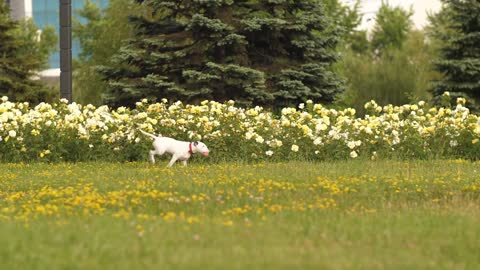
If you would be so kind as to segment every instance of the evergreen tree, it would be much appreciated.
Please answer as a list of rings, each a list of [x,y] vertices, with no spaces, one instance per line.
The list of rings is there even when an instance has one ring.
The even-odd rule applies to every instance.
[[[32,26],[31,21],[26,21],[21,24],[23,28],[21,28],[19,23],[10,18],[10,12],[8,7],[4,1],[0,1],[0,96],[8,96],[11,100],[18,101],[27,101],[37,103],[41,101],[48,101],[52,94],[47,90],[46,86],[39,81],[32,79],[36,76],[35,72],[45,66],[45,56],[48,57],[48,53],[44,54],[47,48],[38,44],[37,37],[32,35]],[[51,42],[52,37],[51,31],[47,31],[49,39],[46,41]]]
[[[320,102],[332,102],[337,94],[343,90],[343,81],[331,70],[331,66],[338,58],[334,50],[339,38],[337,34],[340,29],[335,28],[331,20],[326,14],[320,1],[316,0],[212,0],[208,1],[176,0],[136,0],[144,6],[144,16],[131,18],[131,23],[136,27],[135,37],[114,56],[113,67],[105,66],[100,68],[111,88],[105,97],[107,102],[113,105],[131,105],[140,98],[165,98],[195,102],[204,99],[213,99],[221,101],[232,99],[244,104],[257,104],[275,106],[284,106],[310,99]]]
[[[439,60],[435,62],[435,66],[436,70],[444,74],[444,79],[434,82],[433,94],[437,103],[441,103],[441,95],[446,91],[450,92],[453,97],[462,96],[467,98],[467,104],[471,109],[479,110],[478,103],[480,100],[480,0],[443,0],[444,5],[444,9],[439,16],[445,16],[442,18],[434,18],[433,23],[439,24],[438,30],[444,30],[441,32],[437,31],[433,36],[437,37],[441,42],[441,56]]]

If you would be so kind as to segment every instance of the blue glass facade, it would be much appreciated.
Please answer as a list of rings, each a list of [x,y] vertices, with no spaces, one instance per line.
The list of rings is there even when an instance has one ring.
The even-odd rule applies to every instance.
[[[32,0],[32,16],[35,23],[39,28],[43,28],[48,25],[55,27],[57,31],[57,34],[59,34],[59,0]],[[60,64],[60,57],[58,52],[51,55],[49,60],[50,64],[50,68],[59,68]],[[83,8],[85,1],[79,0],[72,0],[72,15],[75,16],[76,12],[75,11]],[[72,55],[74,58],[78,55],[81,50],[79,43],[73,39],[72,44]],[[104,8],[108,6],[109,0],[89,0],[92,2],[97,4],[100,8]]]

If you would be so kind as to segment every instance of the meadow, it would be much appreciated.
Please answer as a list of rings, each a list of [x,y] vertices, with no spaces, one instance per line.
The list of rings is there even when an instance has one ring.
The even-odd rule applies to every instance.
[[[411,161],[360,160],[317,162],[252,162],[200,163],[193,159],[188,167],[175,166],[171,169],[164,168],[168,160],[164,159],[154,166],[145,162],[107,163],[20,163],[0,164],[0,268],[5,269],[480,269],[480,198],[479,162],[459,160]]]

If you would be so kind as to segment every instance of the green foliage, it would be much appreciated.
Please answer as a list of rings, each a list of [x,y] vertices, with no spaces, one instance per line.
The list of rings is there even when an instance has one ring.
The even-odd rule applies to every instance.
[[[476,269],[480,267],[477,248],[480,230],[478,163],[455,161],[355,162],[295,162],[244,164],[237,162],[206,166],[192,163],[186,168],[165,169],[157,165],[152,166],[145,163],[0,164],[0,214],[0,251],[3,269],[79,269],[102,270],[163,269],[231,269],[274,270],[285,269],[318,270],[451,269]]]
[[[234,99],[241,104],[260,104],[272,107],[298,103],[307,99],[324,102],[332,102],[336,95],[343,90],[343,81],[331,70],[331,66],[337,59],[335,48],[340,39],[341,28],[336,26],[319,1],[308,0],[286,1],[171,1],[149,0],[140,1],[144,10],[143,15],[130,18],[132,25],[135,29],[135,36],[114,55],[112,63],[102,66],[101,70],[110,87],[105,99],[110,104],[117,106],[124,105],[131,106],[137,100],[144,97],[151,99],[165,98],[195,102],[205,99],[212,99],[222,101]]]
[[[0,182],[0,237],[4,242],[0,247],[3,269],[86,269],[99,270],[164,269],[249,269],[257,270],[298,269],[339,269],[350,270],[478,268],[479,200],[478,163],[447,161],[421,162],[303,162],[244,164],[237,162],[211,166],[192,164],[185,168],[165,169],[143,163],[0,164],[3,176]]]
[[[360,12],[361,4],[361,0],[356,0],[352,8],[350,8],[339,0],[324,0],[319,1],[324,5],[326,14],[330,17],[335,21],[335,26],[340,27],[343,31],[336,33],[341,35],[341,40],[343,40],[343,43],[349,44],[356,35],[358,31],[357,28],[361,22],[362,16]]]
[[[353,33],[350,37],[350,41],[349,48],[354,52],[363,54],[367,54],[371,48],[371,45],[369,40],[368,39],[367,34],[368,34],[366,30],[360,30],[362,31],[357,31]]]
[[[16,30],[15,34],[21,41],[22,45],[19,49],[18,53],[21,55],[25,55],[36,60],[34,70],[49,69],[48,62],[50,54],[54,52],[58,43],[58,37],[53,26],[47,26],[40,30],[35,24],[31,18],[26,18],[18,22],[19,26]]]
[[[189,142],[200,140],[206,143],[214,156],[208,157],[210,161],[240,160],[247,161],[326,160],[356,158],[418,158],[422,159],[447,158],[480,159],[480,135],[479,116],[469,113],[464,99],[459,99],[455,108],[428,108],[424,101],[409,105],[397,106],[387,105],[383,107],[372,101],[365,104],[368,116],[358,118],[353,108],[341,110],[329,109],[309,101],[297,108],[282,108],[280,116],[259,106],[252,108],[235,107],[233,100],[226,103],[206,101],[197,106],[184,104],[179,101],[172,103],[165,101],[149,104],[147,99],[137,102],[135,109],[120,107],[114,110],[106,106],[95,107],[91,104],[84,106],[62,100],[60,104],[41,103],[33,108],[24,103],[12,103],[2,96],[0,107],[0,162],[41,161],[121,161],[144,160],[152,143],[151,139],[140,133],[139,129]]]
[[[391,48],[383,50],[381,55],[377,56],[370,54],[360,54],[353,51],[347,51],[341,64],[341,68],[349,82],[349,88],[344,97],[345,105],[354,107],[361,115],[364,111],[363,105],[370,100],[374,100],[383,105],[388,104],[400,105],[421,100],[429,100],[430,98],[428,91],[432,79],[441,77],[438,73],[432,70],[431,60],[434,56],[433,48],[428,44],[422,31],[411,31],[407,39],[400,49]]]
[[[467,0],[463,1],[455,0],[444,0],[444,10],[431,18],[432,23],[440,27],[432,29],[432,36],[438,39],[441,44],[441,55],[435,63],[435,69],[445,75],[443,79],[435,82],[432,92],[435,98],[436,102],[440,102],[441,96],[445,91],[449,92],[454,96],[458,96],[467,97],[472,103],[468,104],[469,108],[479,111],[480,91],[480,52],[479,48],[480,40],[480,2],[477,0]]]
[[[431,86],[430,81],[441,77],[439,73],[432,70],[432,61],[436,53],[436,45],[429,41],[423,31],[412,30],[412,24],[411,19],[412,11],[405,10],[400,7],[393,7],[384,2],[378,12],[371,40],[367,40],[367,33],[361,31],[354,33],[349,49],[344,52],[344,57],[338,67],[349,82],[349,88],[343,96],[342,100],[338,104],[355,108],[362,115],[365,111],[362,105],[373,99],[382,105],[389,104],[399,105],[420,100],[430,100],[428,90]]]
[[[12,100],[27,101],[35,103],[42,101],[49,101],[53,100],[54,94],[42,83],[34,78],[37,72],[47,67],[49,54],[53,51],[57,42],[57,38],[52,27],[45,28],[40,35],[38,29],[30,18],[23,21],[17,22],[10,18],[9,10],[4,2],[0,2],[0,95],[8,96]]]
[[[132,27],[128,22],[128,17],[139,13],[140,8],[130,0],[111,0],[108,7],[103,11],[94,3],[87,0],[83,9],[76,11],[78,16],[86,22],[74,19],[73,24],[73,37],[79,41],[82,49],[78,59],[74,62],[74,100],[83,103],[90,103],[96,105],[102,104],[102,94],[106,91],[107,85],[102,79],[95,67],[98,65],[107,65],[110,59],[119,49],[124,41],[132,36],[133,31]]]
[[[398,6],[394,7],[389,6],[388,2],[382,2],[382,4],[376,15],[375,19],[376,23],[372,33],[372,48],[375,50],[380,50],[392,47],[396,48],[400,48],[407,38],[408,34],[411,29],[412,24],[411,17],[413,14],[413,10],[408,11]]]

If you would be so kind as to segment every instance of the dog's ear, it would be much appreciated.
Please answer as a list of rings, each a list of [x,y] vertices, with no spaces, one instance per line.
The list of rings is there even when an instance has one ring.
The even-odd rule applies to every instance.
[[[194,144],[194,146],[197,146],[198,145],[198,141],[195,141]]]

